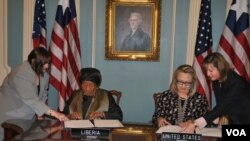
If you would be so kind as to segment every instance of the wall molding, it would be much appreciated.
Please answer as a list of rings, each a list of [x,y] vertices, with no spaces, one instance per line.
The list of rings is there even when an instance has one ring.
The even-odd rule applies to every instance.
[[[80,30],[79,32],[80,26],[80,0],[75,0],[75,4],[77,16],[77,24],[79,37],[81,37],[80,34]]]
[[[232,0],[227,0],[226,11],[225,18],[225,22],[227,17],[227,16],[230,9],[231,8]]]
[[[30,52],[33,48],[33,42],[32,40],[33,26],[34,10],[35,0],[24,0],[23,3],[24,1],[23,7],[24,5],[23,18],[23,61],[27,60],[27,57]]]
[[[186,63],[192,65],[193,63],[196,40],[198,26],[199,16],[200,10],[201,0],[192,0],[190,1],[189,14],[188,29],[187,46]]]
[[[95,65],[96,59],[95,61],[96,55],[95,57],[96,51],[96,12],[97,8],[96,10],[97,4],[96,0],[93,0],[93,19],[92,23],[93,21],[92,32],[92,59],[91,66],[94,67],[95,67]]]
[[[7,33],[8,27],[8,23],[7,25],[8,19],[8,12],[7,14],[8,6],[8,0],[1,0],[0,3],[0,36],[0,73],[0,84],[1,86],[4,79],[8,73],[9,71],[10,73],[10,68],[8,64],[8,48],[7,50],[8,44],[8,31]]]
[[[173,6],[172,15],[172,28],[171,37],[171,41],[170,56],[170,65],[169,69],[170,67],[169,76],[169,84],[170,84],[172,80],[173,70],[174,72],[173,68],[174,60],[175,44],[175,33],[176,29],[175,31],[176,26],[175,28],[176,20],[176,9],[177,1],[175,0],[173,0],[173,4],[172,8]]]

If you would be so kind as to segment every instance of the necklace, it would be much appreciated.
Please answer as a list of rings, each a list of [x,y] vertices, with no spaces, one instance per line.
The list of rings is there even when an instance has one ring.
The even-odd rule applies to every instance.
[[[179,96],[178,101],[178,113],[177,124],[184,122],[183,121],[186,108],[187,107],[188,99],[185,99],[187,100],[180,98]],[[184,100],[184,103],[182,107],[182,104],[181,104],[183,100]]]

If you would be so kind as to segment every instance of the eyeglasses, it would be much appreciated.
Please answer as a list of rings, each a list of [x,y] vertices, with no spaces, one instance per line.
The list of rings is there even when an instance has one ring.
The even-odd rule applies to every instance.
[[[182,81],[178,80],[176,81],[178,85],[183,85],[187,87],[190,87],[192,84],[192,82],[186,81]]]

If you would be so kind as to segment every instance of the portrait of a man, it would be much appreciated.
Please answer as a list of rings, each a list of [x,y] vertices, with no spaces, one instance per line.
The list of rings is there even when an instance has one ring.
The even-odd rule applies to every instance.
[[[131,29],[130,32],[124,39],[120,50],[123,51],[149,51],[150,49],[150,36],[145,32],[143,30],[141,26],[142,22],[142,18],[141,14],[136,12],[132,12],[128,21]]]
[[[116,16],[116,27],[115,32],[116,34],[115,39],[116,37],[115,43],[117,52],[118,51],[150,51],[151,49],[151,36],[150,38],[151,30],[151,21],[150,16],[145,16],[148,15],[146,14],[151,12],[151,9],[147,7],[137,7],[136,9],[132,6],[133,7],[129,7],[117,8],[117,15],[122,15],[120,16]]]
[[[141,0],[133,0],[135,1],[127,0],[108,0],[107,2],[105,14],[106,18],[105,23],[105,59],[110,60],[140,61],[158,61],[160,53],[160,38],[161,6],[161,0],[146,0],[142,3]]]

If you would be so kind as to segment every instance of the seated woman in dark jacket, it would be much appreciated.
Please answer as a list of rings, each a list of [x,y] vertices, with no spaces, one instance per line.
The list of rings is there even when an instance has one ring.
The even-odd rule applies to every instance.
[[[68,115],[69,119],[117,119],[121,121],[122,121],[123,117],[123,114],[120,107],[119,106],[115,101],[113,97],[109,92],[109,91],[99,88],[99,87],[101,83],[101,75],[100,71],[94,68],[83,68],[80,72],[79,80],[80,84],[80,90],[74,91],[70,98],[69,99],[66,103],[64,110],[64,113]]]

